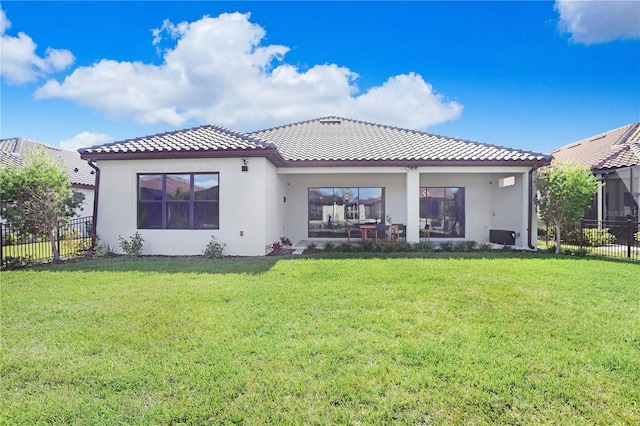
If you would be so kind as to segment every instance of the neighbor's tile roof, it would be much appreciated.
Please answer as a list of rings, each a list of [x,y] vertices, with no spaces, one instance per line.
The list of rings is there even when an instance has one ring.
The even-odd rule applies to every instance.
[[[111,158],[121,154],[141,157],[168,154],[185,154],[189,156],[194,153],[209,154],[227,151],[261,151],[268,150],[275,151],[275,145],[245,134],[221,127],[210,125],[204,125],[197,127],[130,139],[79,150],[84,158],[94,157]]]
[[[587,166],[592,170],[609,169],[640,165],[640,122],[636,122],[567,145],[551,152],[556,161],[567,161],[571,160]]]
[[[435,135],[423,132],[337,117],[327,117],[253,132],[249,134],[275,143],[282,156],[289,162],[375,161],[388,162],[402,161],[443,163],[450,162],[548,162],[551,157],[544,154],[492,145],[471,141]]]
[[[67,150],[45,144],[20,137],[0,140],[0,164],[21,164],[24,155],[39,145],[50,155],[57,160],[61,160],[65,166],[67,175],[71,183],[75,185],[90,186],[95,186],[95,171],[88,165],[87,161],[81,159],[80,154],[76,151]]]

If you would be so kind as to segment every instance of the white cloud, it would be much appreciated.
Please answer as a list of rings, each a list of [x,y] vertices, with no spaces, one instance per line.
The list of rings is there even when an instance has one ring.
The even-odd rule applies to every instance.
[[[572,42],[587,44],[603,43],[619,39],[635,39],[640,38],[640,3],[636,0],[557,0],[555,6],[560,15],[559,27],[561,31],[571,34]]]
[[[76,60],[69,50],[47,48],[44,57],[38,56],[36,52],[37,44],[26,34],[20,31],[17,37],[7,35],[6,31],[11,27],[11,23],[7,18],[4,10],[0,9],[0,50],[2,54],[2,60],[0,64],[0,74],[5,81],[10,84],[21,84],[36,81],[40,78],[69,67]]]
[[[60,141],[59,146],[64,149],[76,151],[80,148],[92,147],[91,146],[104,144],[114,140],[111,136],[104,134],[98,133],[94,133],[85,131],[80,133],[76,135],[71,138]]]
[[[61,82],[52,78],[35,93],[37,98],[61,98],[101,111],[110,118],[129,119],[148,124],[162,122],[177,126],[186,122],[211,123],[246,130],[326,115],[342,115],[419,129],[459,117],[463,108],[460,104],[446,100],[418,75],[412,73],[392,77],[384,84],[360,94],[357,84],[358,74],[335,64],[318,64],[302,70],[284,62],[288,47],[280,45],[262,45],[266,30],[249,20],[250,14],[230,13],[213,18],[206,16],[196,22],[175,24],[165,19],[161,27],[152,31],[152,44],[162,53],[164,61],[160,66],[136,62],[120,62],[104,59],[90,66],[78,68]]]

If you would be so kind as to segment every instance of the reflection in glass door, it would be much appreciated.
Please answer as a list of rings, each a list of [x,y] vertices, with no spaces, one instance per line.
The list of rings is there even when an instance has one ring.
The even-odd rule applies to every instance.
[[[309,238],[346,238],[348,229],[361,223],[379,223],[384,222],[384,188],[372,188],[342,187],[340,188],[309,188],[308,197],[309,214],[308,233]]]

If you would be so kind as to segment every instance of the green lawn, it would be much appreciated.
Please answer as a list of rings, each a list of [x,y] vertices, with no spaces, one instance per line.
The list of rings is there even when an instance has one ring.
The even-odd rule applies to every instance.
[[[1,273],[1,346],[0,424],[447,424],[640,424],[640,267],[636,264],[603,260],[508,254],[433,255],[428,258],[281,258],[207,260],[196,258],[101,259]]]

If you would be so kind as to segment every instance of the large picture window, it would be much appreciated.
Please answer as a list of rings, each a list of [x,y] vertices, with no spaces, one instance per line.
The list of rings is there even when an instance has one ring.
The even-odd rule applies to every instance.
[[[181,174],[138,174],[138,229],[219,229],[219,173],[183,173]]]
[[[385,219],[384,204],[384,188],[350,187],[335,188],[328,187],[324,188],[309,188],[308,193],[309,218],[308,225],[308,237],[313,238],[346,238],[349,227],[364,223],[384,223]]]
[[[422,229],[428,229],[431,238],[463,238],[465,235],[465,201],[464,188],[454,187],[420,187],[420,225]]]

